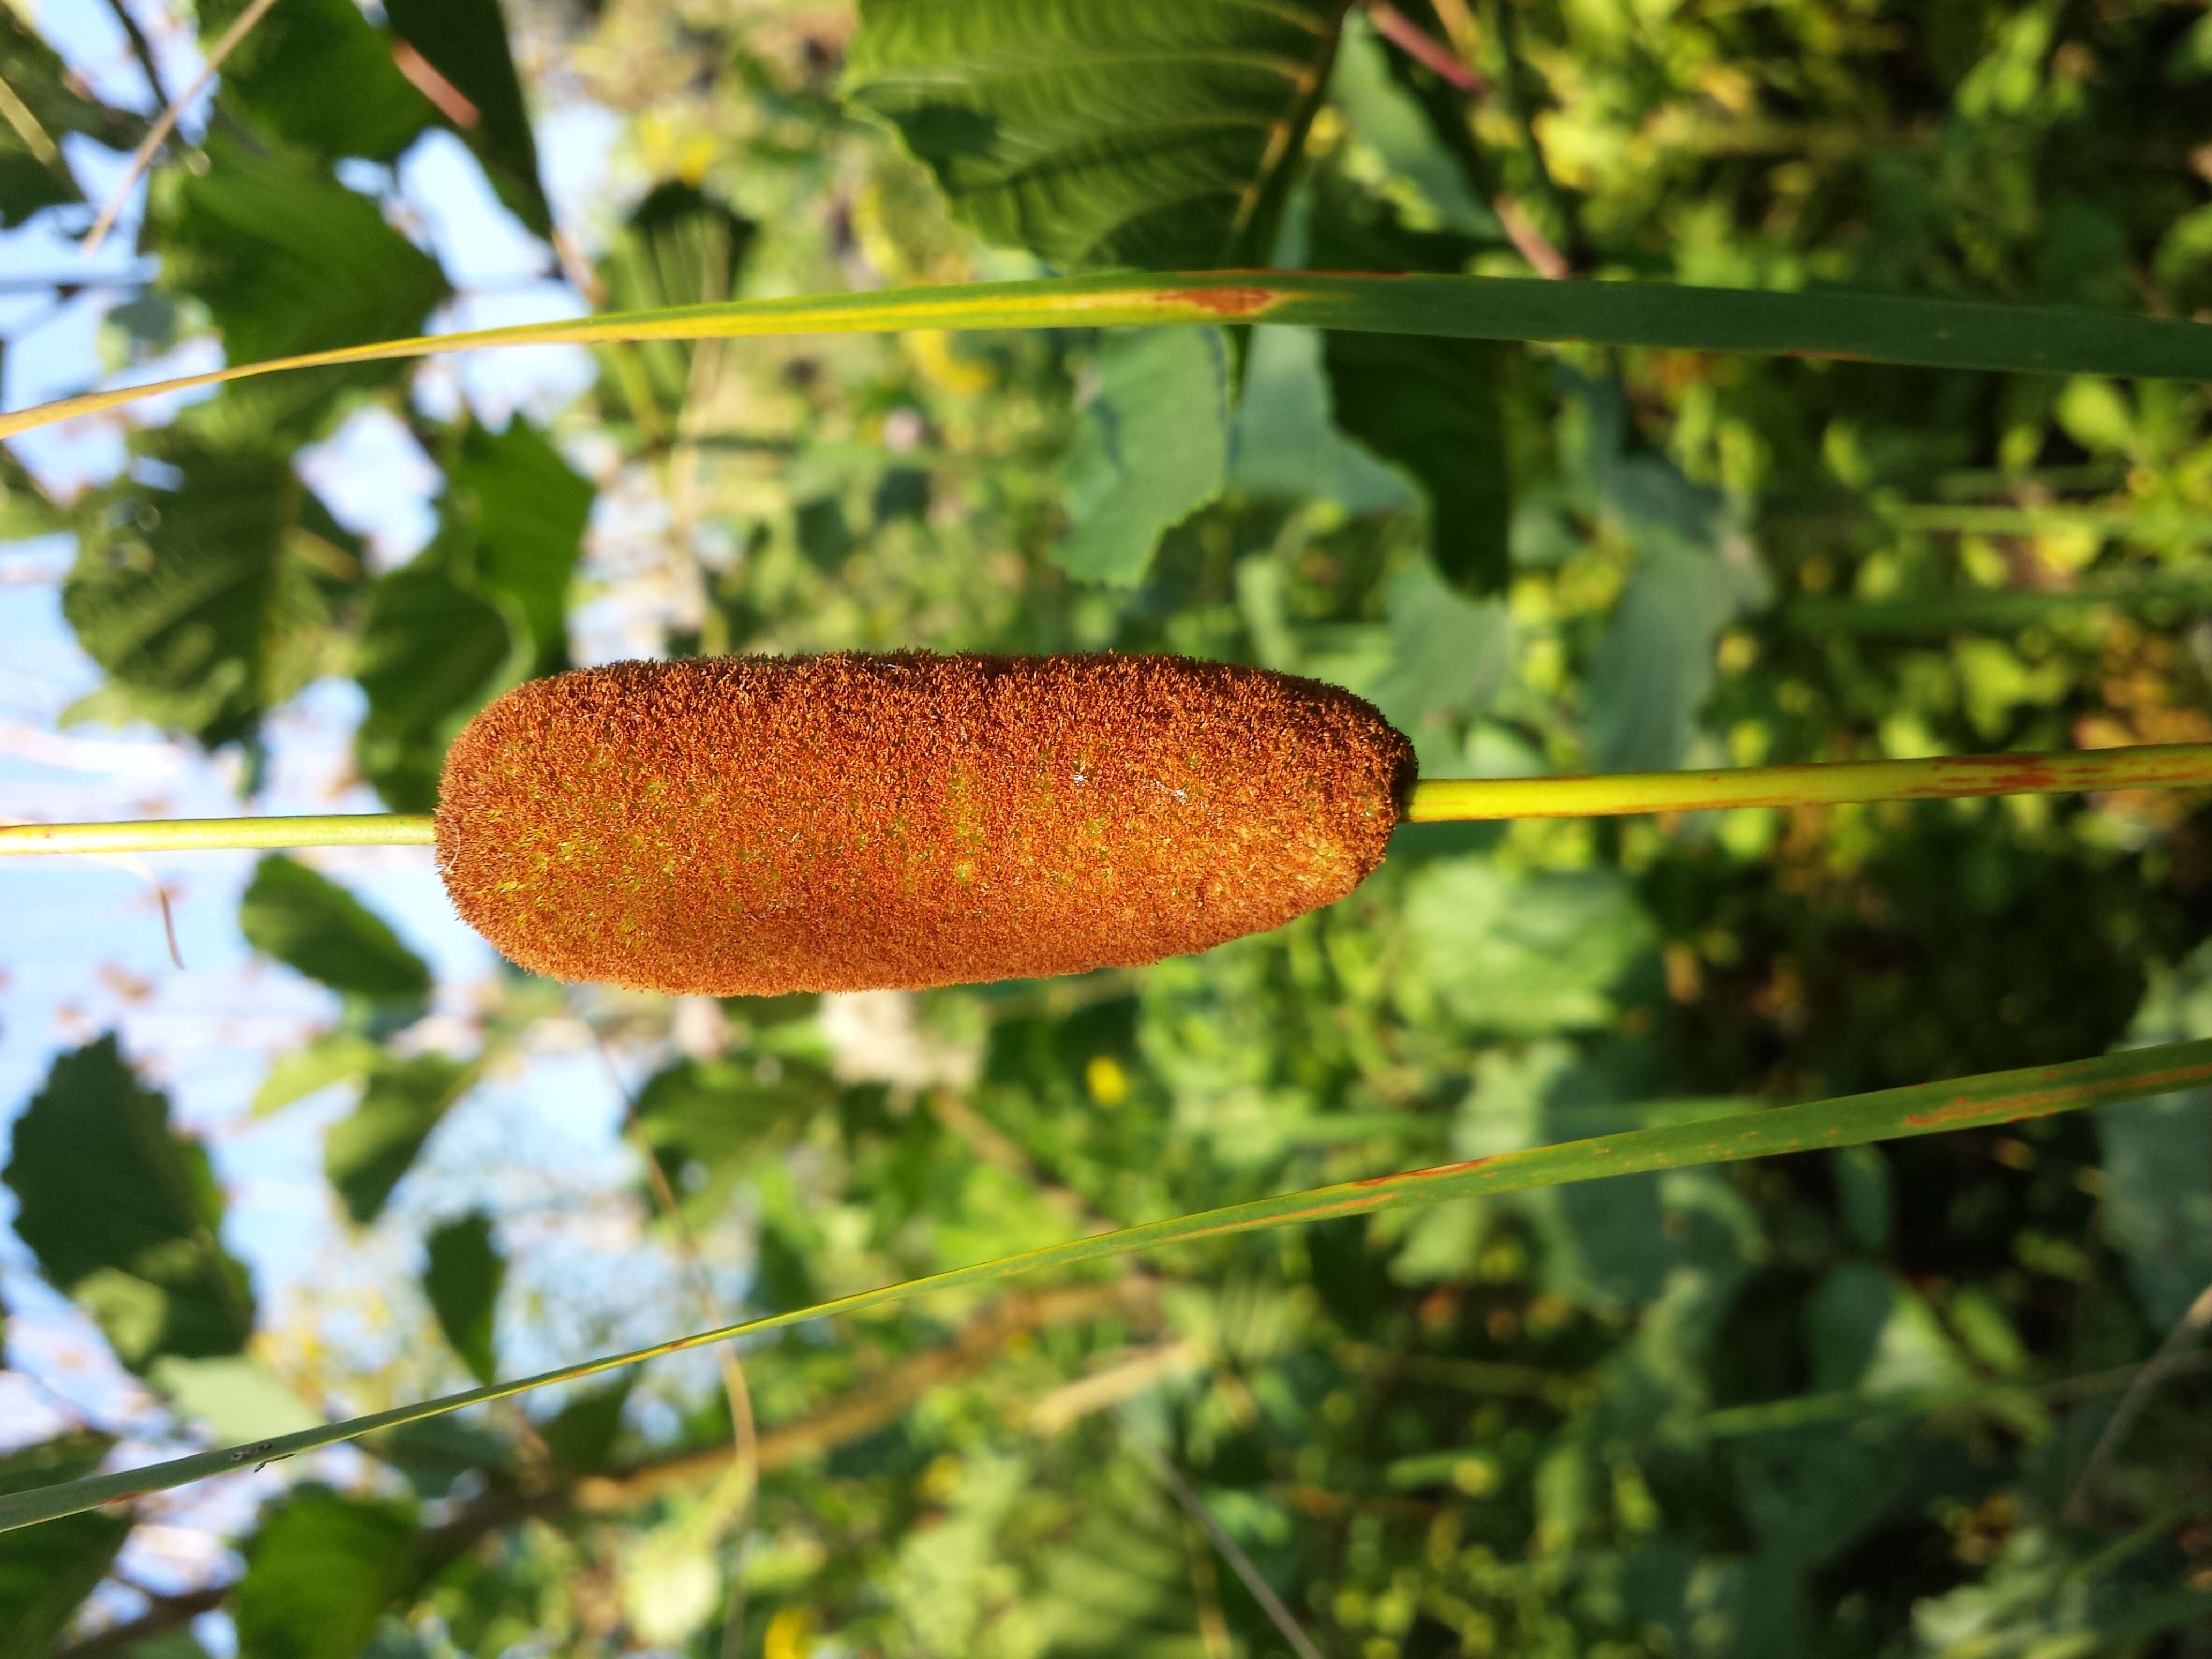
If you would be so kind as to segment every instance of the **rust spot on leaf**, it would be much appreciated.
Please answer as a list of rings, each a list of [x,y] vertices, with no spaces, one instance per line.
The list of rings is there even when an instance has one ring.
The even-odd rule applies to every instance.
[[[1416,1172],[1400,1172],[1357,1180],[1347,1184],[1356,1187],[1367,1188],[1384,1186],[1408,1180],[1416,1175],[1424,1181],[1447,1176],[1468,1173],[1497,1161],[1499,1154],[1427,1168]]]
[[[1261,287],[1225,287],[1167,290],[1162,296],[1166,301],[1185,303],[1219,316],[1233,318],[1250,317],[1269,310],[1280,296],[1275,290]]]

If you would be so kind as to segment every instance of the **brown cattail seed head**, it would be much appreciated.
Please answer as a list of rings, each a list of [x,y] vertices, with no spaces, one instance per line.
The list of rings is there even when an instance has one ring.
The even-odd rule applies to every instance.
[[[489,705],[459,736],[446,761],[437,816],[438,866],[462,915],[519,965],[560,978],[715,995],[933,986],[1145,963],[1273,927],[1349,893],[1378,863],[1413,776],[1411,746],[1366,703],[1339,689],[1256,669],[1163,656],[1068,655],[1033,658],[907,653],[621,663],[527,683]]]

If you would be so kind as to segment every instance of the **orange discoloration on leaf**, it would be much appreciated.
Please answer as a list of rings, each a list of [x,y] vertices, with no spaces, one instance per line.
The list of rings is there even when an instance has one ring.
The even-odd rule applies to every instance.
[[[1219,288],[1194,288],[1167,290],[1160,296],[1165,302],[1191,306],[1224,318],[1251,318],[1273,308],[1284,296],[1274,289],[1239,286]]]

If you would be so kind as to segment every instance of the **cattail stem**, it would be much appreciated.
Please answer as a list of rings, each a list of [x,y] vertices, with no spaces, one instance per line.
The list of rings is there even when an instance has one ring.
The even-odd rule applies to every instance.
[[[352,814],[321,816],[263,817],[99,823],[0,825],[0,855],[65,853],[168,852],[190,850],[264,849],[342,846],[428,846],[434,842],[434,820],[427,815]]]
[[[1405,816],[1410,823],[1631,815],[1753,806],[1785,806],[2212,785],[2212,744],[2136,746],[2043,755],[2015,754],[1558,777],[1424,781],[1414,786]],[[428,816],[358,814],[74,823],[0,825],[0,856],[52,853],[107,853],[353,846],[428,846],[434,842],[434,822]]]
[[[1627,815],[1753,806],[1781,806],[2114,790],[2212,784],[2212,744],[2137,746],[2050,754],[2005,754],[1908,760],[1816,763],[1690,771],[1490,780],[1427,780],[1415,786],[1406,816],[1409,822]]]

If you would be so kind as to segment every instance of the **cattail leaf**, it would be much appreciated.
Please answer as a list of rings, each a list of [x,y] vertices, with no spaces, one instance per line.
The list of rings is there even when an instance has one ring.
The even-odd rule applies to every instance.
[[[2212,325],[2097,310],[1843,292],[1729,289],[1654,283],[1306,272],[1203,270],[919,288],[665,308],[405,338],[249,362],[161,382],[108,388],[0,416],[0,439],[169,392],[307,368],[393,361],[496,346],[906,331],[909,330],[1140,327],[1266,321],[1354,331],[1470,339],[1554,341],[1783,355],[1966,369],[2190,380],[2212,380]]]
[[[615,1371],[651,1358],[1025,1273],[1266,1229],[1648,1171],[1695,1167],[1999,1124],[2206,1086],[2212,1079],[2212,1041],[2199,1041],[1801,1104],[1682,1121],[1273,1196],[1084,1237],[428,1401],[394,1408],[307,1431],[0,1498],[0,1532],[84,1511],[106,1503],[176,1487],[272,1457],[285,1457],[550,1385]]]

